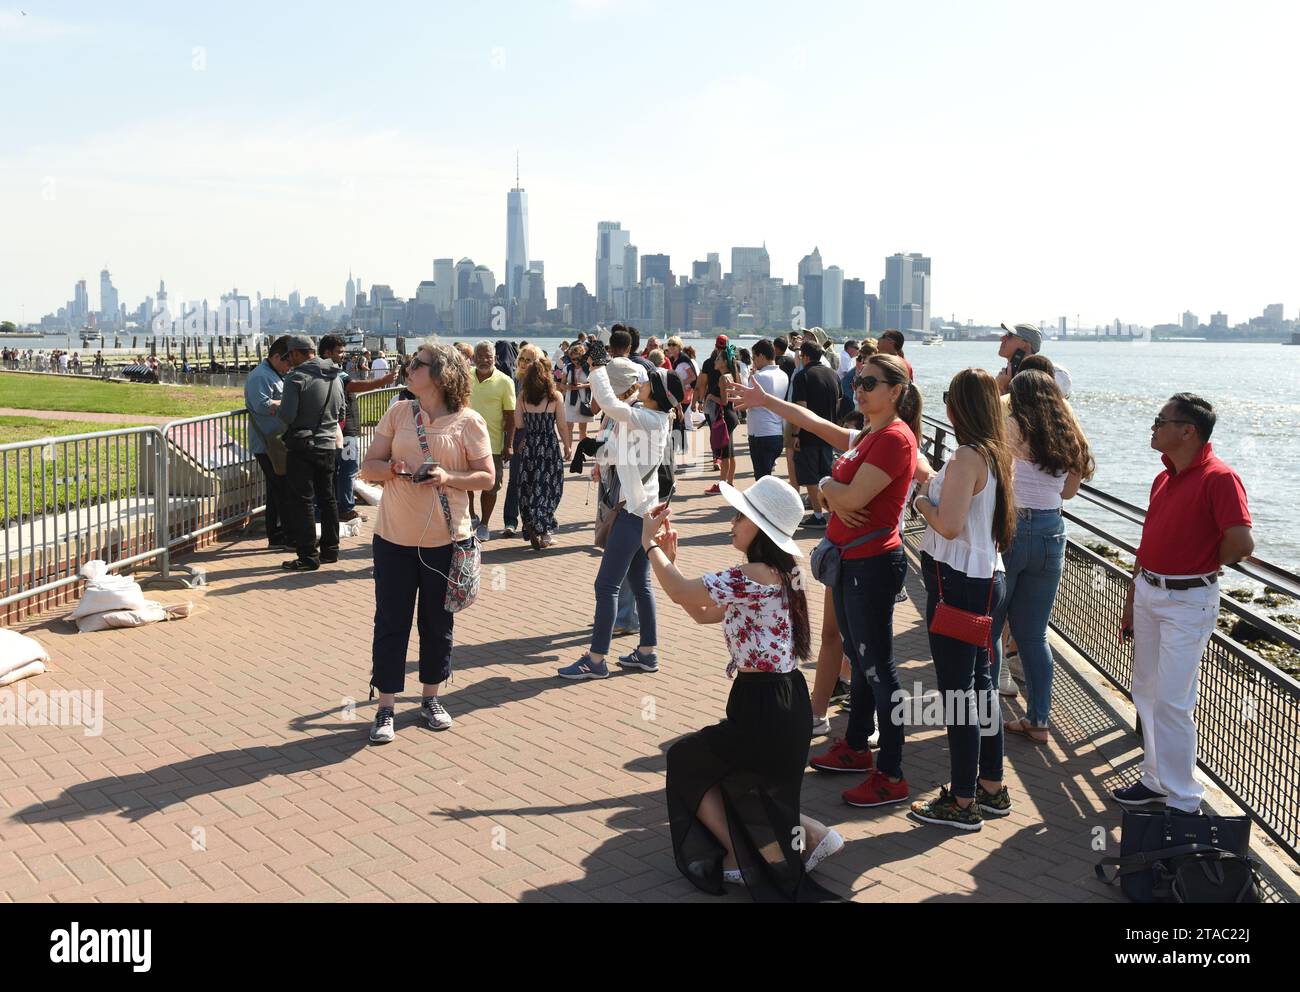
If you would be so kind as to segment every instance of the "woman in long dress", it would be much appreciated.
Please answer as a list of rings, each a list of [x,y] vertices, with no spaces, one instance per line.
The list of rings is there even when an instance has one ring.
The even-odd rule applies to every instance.
[[[677,741],[668,751],[666,791],[674,855],[679,871],[699,889],[721,895],[724,883],[745,884],[756,901],[826,901],[836,898],[807,876],[823,860],[839,851],[845,843],[839,833],[800,813],[800,793],[811,735],[811,704],[799,663],[810,656],[808,606],[795,560],[802,555],[792,536],[802,521],[801,496],[785,481],[769,475],[743,492],[721,482],[721,494],[737,511],[731,530],[732,546],[745,556],[745,563],[691,580],[676,569],[677,533],[669,526],[670,510],[663,503],[644,517],[641,543],[664,591],[698,623],[723,623],[730,658],[726,673],[734,679],[724,721]]]
[[[571,444],[561,395],[555,384],[548,359],[539,356],[526,369],[523,376],[520,402],[515,411],[516,438],[522,437],[522,443],[517,444],[517,456],[511,470],[520,472],[520,510],[524,536],[535,550],[553,545],[556,526],[555,512],[563,493],[564,466],[570,455]],[[561,455],[561,438],[564,442],[564,451]]]

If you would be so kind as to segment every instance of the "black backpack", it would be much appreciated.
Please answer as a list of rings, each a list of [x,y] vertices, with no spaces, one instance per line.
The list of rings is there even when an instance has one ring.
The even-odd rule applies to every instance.
[[[1125,811],[1123,815],[1120,856],[1100,859],[1095,869],[1098,878],[1112,886],[1117,880],[1126,896],[1136,902],[1235,903],[1260,902],[1256,863],[1248,856],[1251,822],[1247,816],[1204,816],[1165,809],[1160,811]]]

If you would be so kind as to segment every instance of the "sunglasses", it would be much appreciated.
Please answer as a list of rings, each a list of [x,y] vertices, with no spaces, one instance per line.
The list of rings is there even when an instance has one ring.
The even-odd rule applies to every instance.
[[[858,376],[854,379],[854,387],[862,390],[868,393],[872,392],[878,385],[888,385],[887,381],[872,375]]]
[[[411,359],[408,365],[409,371],[414,371],[420,368],[426,368],[431,370],[433,366],[431,362],[416,357]]]
[[[1193,425],[1193,422],[1187,420],[1165,419],[1157,415],[1153,422],[1152,429],[1157,430],[1166,424],[1176,424]]]

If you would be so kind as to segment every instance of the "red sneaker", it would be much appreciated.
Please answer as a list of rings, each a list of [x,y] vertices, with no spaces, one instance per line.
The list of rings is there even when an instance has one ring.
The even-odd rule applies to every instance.
[[[870,750],[858,751],[850,747],[845,740],[836,739],[828,751],[811,759],[810,764],[815,770],[840,773],[870,773],[874,767],[874,760]]]
[[[705,490],[705,495],[720,495],[721,493],[720,486],[716,483],[709,488]]]
[[[860,808],[868,808],[898,803],[908,800],[910,795],[907,781],[903,779],[896,783],[879,771],[875,771],[862,783],[856,788],[845,791],[842,795],[843,800],[849,805]]]

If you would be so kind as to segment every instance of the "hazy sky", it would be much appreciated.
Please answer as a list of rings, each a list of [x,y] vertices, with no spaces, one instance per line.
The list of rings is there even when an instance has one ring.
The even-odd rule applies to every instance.
[[[593,289],[596,222],[621,220],[642,253],[668,252],[678,274],[707,252],[767,242],[775,274],[793,281],[799,258],[818,244],[824,259],[875,287],[887,253],[918,250],[934,257],[933,313],[992,322],[1082,317],[1085,326],[1115,320],[1147,324],[1223,309],[1235,323],[1280,300],[1291,318],[1300,304],[1296,40],[1300,35],[1300,5],[1290,2],[882,3],[657,2],[642,0],[470,3],[101,3],[22,0],[27,16],[0,6],[0,318],[35,320],[66,302],[81,277],[98,307],[98,272],[106,263],[130,308],[165,277],[173,294],[213,297],[230,286],[341,301],[349,268],[408,297],[437,257],[471,257],[503,276],[506,201],[518,148],[531,211],[530,256],[545,260],[548,292],[581,280]]]

